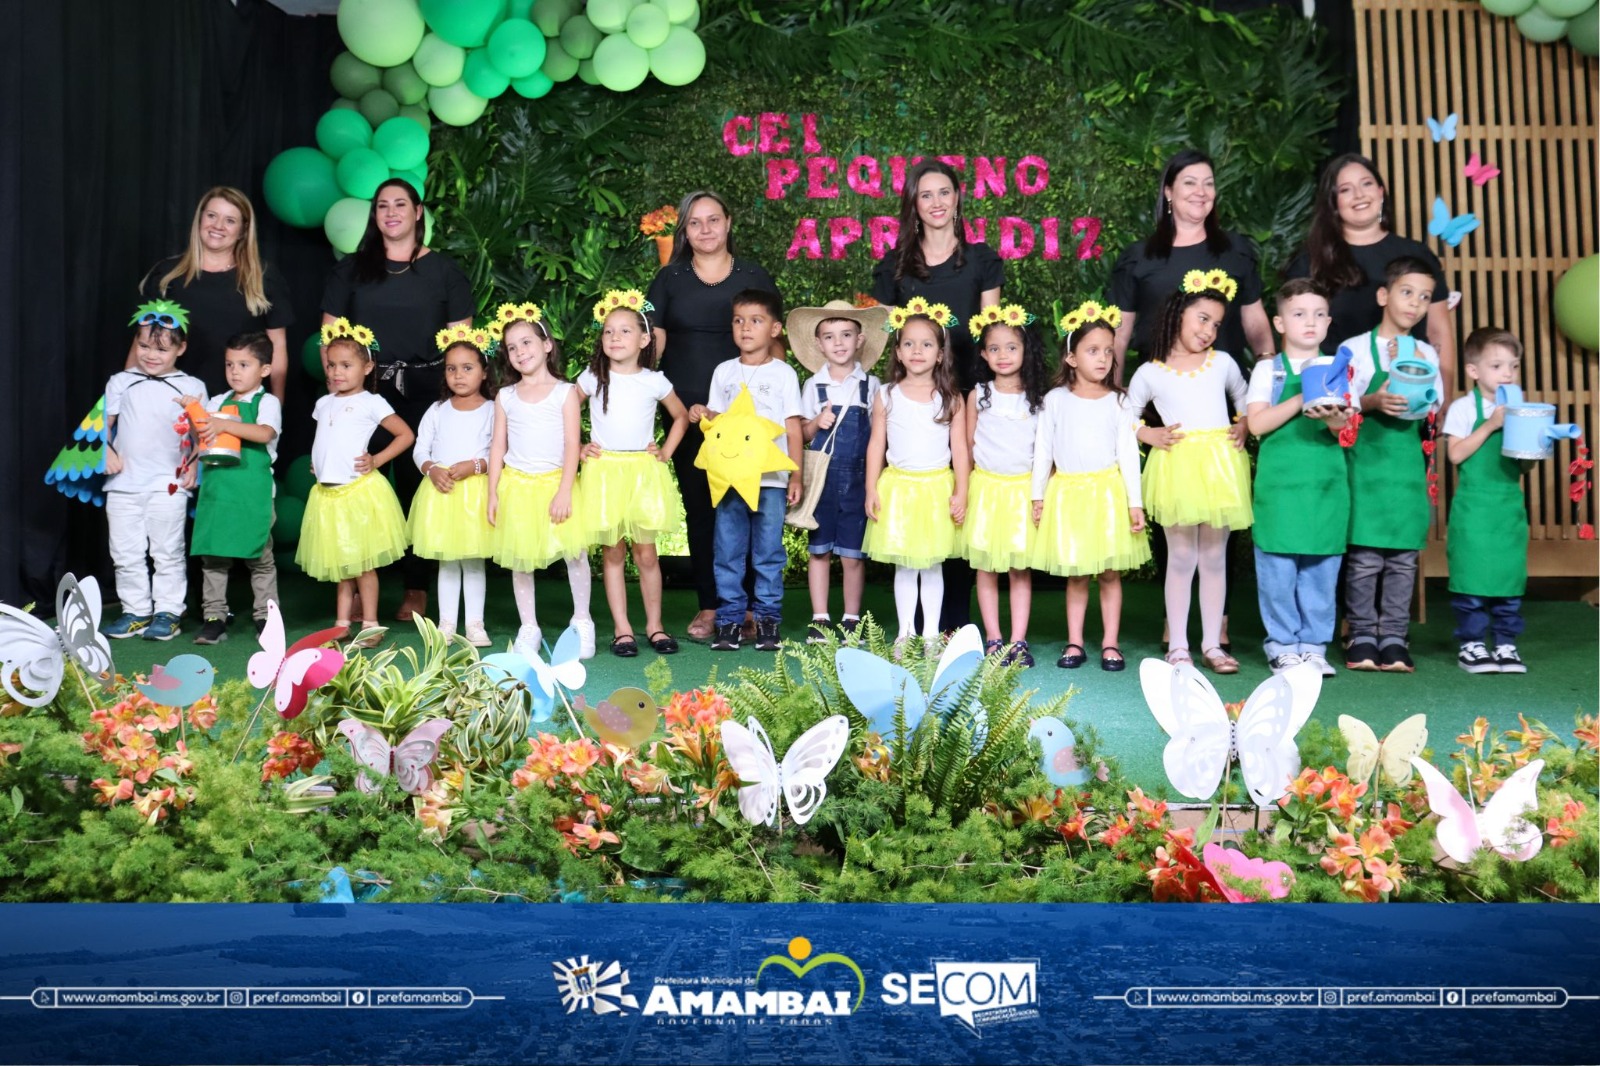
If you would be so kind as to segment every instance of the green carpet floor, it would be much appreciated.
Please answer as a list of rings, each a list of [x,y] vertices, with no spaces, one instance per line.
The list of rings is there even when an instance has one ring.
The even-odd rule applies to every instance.
[[[1442,753],[1456,749],[1453,740],[1481,714],[1496,728],[1516,727],[1518,712],[1540,719],[1568,740],[1575,712],[1594,713],[1600,684],[1596,611],[1579,601],[1526,600],[1527,629],[1519,646],[1530,668],[1526,675],[1471,676],[1457,668],[1452,615],[1442,581],[1429,584],[1427,624],[1413,626],[1411,648],[1419,667],[1413,675],[1344,672],[1324,686],[1314,717],[1331,726],[1342,712],[1363,718],[1381,735],[1401,719],[1417,712],[1427,713],[1431,747]],[[1046,697],[1073,687],[1069,718],[1091,724],[1131,778],[1153,792],[1166,786],[1160,758],[1166,738],[1144,704],[1136,672],[1140,658],[1162,655],[1160,587],[1148,582],[1126,583],[1122,648],[1131,668],[1117,675],[1098,670],[1098,610],[1092,599],[1089,626],[1090,664],[1073,672],[1053,666],[1065,640],[1062,592],[1049,587],[1037,590],[1030,634],[1039,666],[1026,672],[1024,683]],[[186,618],[186,633],[167,645],[136,639],[112,642],[118,671],[130,675],[187,650],[207,654],[221,678],[243,677],[247,657],[258,649],[248,620],[249,592],[244,572],[238,570],[230,588],[237,618],[227,643],[200,649],[190,643],[198,624]],[[717,653],[683,639],[683,629],[693,614],[694,596],[689,589],[667,589],[665,611],[666,625],[681,638],[682,652],[669,658],[675,687],[687,688],[705,680],[714,662],[723,675],[737,665],[771,662],[771,656],[747,647],[737,653]],[[1260,646],[1262,631],[1254,606],[1254,586],[1240,586],[1233,595],[1232,648],[1244,668],[1234,677],[1209,676],[1225,700],[1243,700],[1268,674]],[[280,569],[280,593],[290,640],[332,622],[333,588],[307,579],[286,556]],[[641,683],[643,666],[656,656],[646,646],[637,660],[616,659],[604,651],[612,629],[597,581],[594,607],[601,651],[589,665],[588,693],[605,694],[620,686]],[[555,641],[571,611],[565,575],[554,574],[537,582],[538,610],[548,640]],[[507,576],[491,568],[487,625],[493,638],[507,642],[516,632],[516,617]],[[790,588],[786,596],[785,636],[800,638],[810,608],[804,588]],[[892,624],[894,608],[888,587],[869,584],[865,607]],[[390,638],[403,645],[419,643],[412,625],[391,622]],[[385,587],[380,618],[391,619],[401,590]],[[635,587],[630,587],[634,626],[643,628]]]

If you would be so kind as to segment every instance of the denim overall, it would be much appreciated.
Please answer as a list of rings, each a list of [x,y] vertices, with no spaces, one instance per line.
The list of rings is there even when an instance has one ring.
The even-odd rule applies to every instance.
[[[863,558],[862,545],[866,528],[865,499],[865,459],[870,433],[867,379],[859,381],[859,404],[841,408],[837,403],[832,407],[836,420],[831,428],[817,433],[809,446],[816,451],[825,450],[828,440],[835,437],[825,483],[814,513],[818,526],[810,532],[808,551],[813,555],[833,553],[843,558]],[[826,384],[818,382],[819,406],[828,402]]]

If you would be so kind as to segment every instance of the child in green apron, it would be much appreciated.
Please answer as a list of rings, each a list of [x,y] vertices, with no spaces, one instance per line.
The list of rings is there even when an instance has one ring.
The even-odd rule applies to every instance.
[[[1475,387],[1449,406],[1444,423],[1448,459],[1458,467],[1458,481],[1450,506],[1447,546],[1451,603],[1457,618],[1456,638],[1460,644],[1458,664],[1472,674],[1527,672],[1514,642],[1525,626],[1520,607],[1527,576],[1528,521],[1521,483],[1525,463],[1500,454],[1504,409],[1494,403],[1498,387],[1519,382],[1522,345],[1515,335],[1504,329],[1477,328],[1463,346],[1466,374]]]

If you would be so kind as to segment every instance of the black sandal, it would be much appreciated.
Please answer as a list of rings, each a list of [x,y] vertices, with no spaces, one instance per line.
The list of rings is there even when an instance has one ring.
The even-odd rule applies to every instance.
[[[1078,669],[1087,662],[1087,657],[1082,646],[1077,644],[1067,644],[1056,664],[1059,668],[1068,669]],[[1073,654],[1071,649],[1077,649],[1077,653]]]
[[[1100,666],[1103,671],[1110,672],[1119,672],[1126,669],[1126,661],[1118,647],[1108,646],[1102,649]],[[1111,658],[1108,653],[1115,653],[1116,658]]]
[[[659,654],[666,655],[675,653],[679,651],[679,645],[675,638],[663,631],[655,631],[647,635],[647,639],[653,649]]]
[[[615,635],[610,644],[610,649],[613,655],[623,658],[629,658],[638,656],[638,646],[633,633]]]

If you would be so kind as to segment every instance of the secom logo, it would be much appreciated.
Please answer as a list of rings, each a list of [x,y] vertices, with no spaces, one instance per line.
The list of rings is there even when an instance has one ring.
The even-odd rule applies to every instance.
[[[885,1005],[938,1006],[941,1017],[954,1016],[981,1039],[980,1028],[988,1025],[1037,1019],[1038,983],[1037,961],[980,962],[934,961],[934,972],[888,973],[882,979],[880,999]]]

